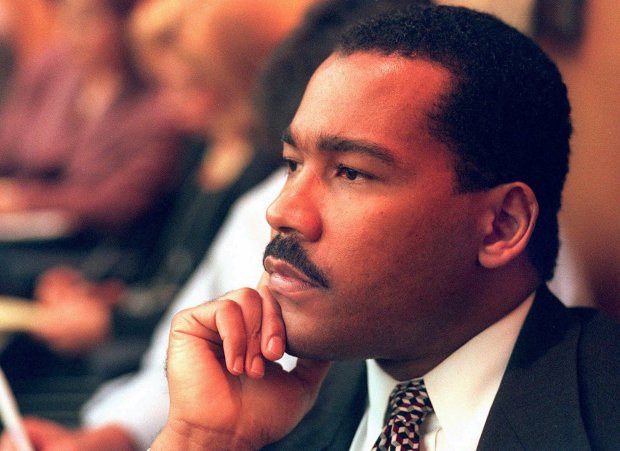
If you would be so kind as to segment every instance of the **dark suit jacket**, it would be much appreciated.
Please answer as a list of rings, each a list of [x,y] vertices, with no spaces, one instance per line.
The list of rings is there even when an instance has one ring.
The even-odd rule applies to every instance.
[[[478,450],[620,450],[620,325],[589,309],[567,309],[545,287],[541,287],[521,331],[487,420],[478,446]],[[334,364],[323,385],[316,404],[292,433],[279,442],[268,446],[267,450],[348,450],[364,410],[366,401],[366,376],[364,362],[345,362]]]

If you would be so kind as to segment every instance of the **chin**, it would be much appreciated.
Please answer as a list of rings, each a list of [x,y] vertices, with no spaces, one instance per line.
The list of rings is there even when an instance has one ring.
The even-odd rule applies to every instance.
[[[354,352],[352,347],[345,344],[340,339],[328,340],[323,340],[317,339],[317,334],[313,334],[309,336],[287,337],[286,353],[296,357],[313,360],[330,361],[350,360],[352,359],[361,358]]]
[[[308,340],[307,337],[301,338],[287,337],[286,352],[296,357],[301,358],[315,360],[333,360],[333,354],[330,352],[318,343],[314,342],[314,340]]]

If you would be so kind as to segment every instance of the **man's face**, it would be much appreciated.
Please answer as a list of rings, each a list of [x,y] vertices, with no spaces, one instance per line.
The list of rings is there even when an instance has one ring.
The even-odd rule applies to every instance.
[[[269,286],[279,304],[286,326],[288,351],[302,356],[325,359],[374,358],[419,361],[446,351],[477,308],[471,277],[476,270],[478,249],[483,235],[479,194],[457,194],[452,158],[445,146],[429,135],[427,115],[451,84],[449,71],[426,61],[363,52],[347,56],[333,55],[319,69],[311,81],[285,140],[283,155],[290,167],[286,186],[266,214],[277,240],[267,248],[265,266],[270,275]]]

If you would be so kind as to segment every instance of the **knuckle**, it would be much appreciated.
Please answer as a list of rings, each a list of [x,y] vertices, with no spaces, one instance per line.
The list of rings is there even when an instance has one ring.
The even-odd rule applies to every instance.
[[[232,302],[237,304],[241,306],[245,309],[253,309],[261,305],[261,297],[259,293],[255,290],[251,288],[241,288],[236,290],[231,291],[220,297],[217,301],[220,302]]]
[[[250,327],[250,330],[248,330],[248,334],[253,343],[259,345],[261,338],[261,325],[259,324],[255,324]]]
[[[223,314],[230,315],[241,314],[242,312],[241,307],[237,301],[230,299],[221,299],[217,301],[216,307],[217,311]]]
[[[187,308],[186,310],[182,310],[174,314],[174,315],[171,321],[171,324],[173,328],[183,322],[184,324],[185,320],[185,316],[187,311]]]
[[[261,297],[256,290],[249,288],[243,288],[238,290],[239,298],[240,301],[245,304],[254,303],[260,302]]]

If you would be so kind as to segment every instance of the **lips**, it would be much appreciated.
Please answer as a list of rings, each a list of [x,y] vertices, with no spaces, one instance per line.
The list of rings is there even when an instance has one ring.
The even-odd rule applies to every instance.
[[[283,260],[269,256],[264,259],[264,265],[266,270],[269,274],[269,286],[270,290],[284,294],[291,294],[314,289],[320,288],[318,284],[313,281],[305,274],[295,267]]]

